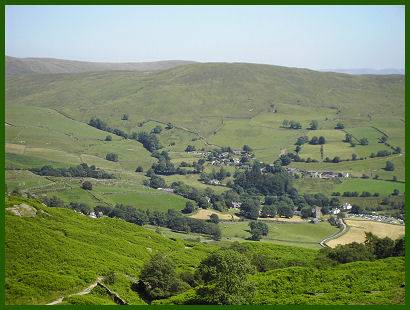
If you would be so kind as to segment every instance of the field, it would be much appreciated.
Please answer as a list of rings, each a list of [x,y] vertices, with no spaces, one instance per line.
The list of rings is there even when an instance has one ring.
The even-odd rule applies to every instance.
[[[280,223],[269,221],[264,221],[268,224],[269,230],[268,236],[262,238],[261,242],[271,242],[276,244],[297,246],[320,249],[319,242],[324,238],[338,231],[339,230],[326,222],[322,222],[318,224],[304,223]],[[242,241],[247,239],[250,237],[248,221],[242,221],[240,222],[224,222],[219,225],[221,225],[223,240]]]
[[[348,231],[344,234],[337,238],[329,241],[327,245],[331,247],[334,247],[339,244],[345,244],[353,242],[357,242],[361,243],[365,241],[365,232],[370,232],[380,237],[388,237],[395,240],[405,235],[405,227],[402,225],[396,225],[365,220],[351,219],[346,219],[345,221],[348,227]]]
[[[405,190],[405,184],[398,182],[380,180],[356,178],[351,178],[335,180],[331,180],[312,178],[303,178],[301,179],[295,180],[294,184],[297,190],[303,193],[322,193],[330,195],[334,192],[338,192],[342,194],[345,192],[352,192],[356,191],[360,193],[367,191],[371,193],[378,193],[383,196],[390,195],[394,189],[398,189],[402,194]]]

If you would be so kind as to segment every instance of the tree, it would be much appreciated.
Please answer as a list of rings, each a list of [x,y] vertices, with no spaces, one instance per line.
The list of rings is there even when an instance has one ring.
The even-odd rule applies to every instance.
[[[190,213],[194,212],[197,208],[197,206],[191,201],[187,201],[185,205],[185,207],[182,211],[182,213]]]
[[[211,223],[218,224],[219,222],[219,218],[217,214],[213,213],[212,215],[211,213],[209,220]]]
[[[385,170],[388,171],[394,171],[395,167],[394,168],[394,163],[390,161],[387,161],[385,166]]]
[[[262,206],[261,215],[261,217],[270,217],[272,218],[276,216],[277,212],[277,208],[273,204],[267,205],[269,204],[264,204],[266,205]]]
[[[353,137],[352,134],[347,133],[345,134],[345,138],[344,142],[352,142],[353,141]]]
[[[359,140],[360,145],[364,145],[362,146],[367,145],[369,144],[369,143],[368,139],[364,137]]]
[[[295,144],[298,145],[302,145],[308,142],[309,140],[310,139],[306,136],[302,136],[298,138]]]
[[[357,158],[357,154],[353,153],[351,156],[351,157],[354,162]]]
[[[185,150],[185,152],[191,152],[196,150],[196,147],[193,145],[188,145]]]
[[[252,148],[248,145],[244,145],[242,149],[243,149],[244,152],[248,153],[252,152]]]
[[[106,154],[106,160],[112,161],[114,162],[118,162],[118,155],[114,153],[110,153]]]
[[[313,216],[312,209],[311,207],[304,207],[306,208],[302,208],[301,211],[301,217],[304,218],[312,217]]]
[[[289,127],[289,121],[287,120],[283,120],[282,125],[282,127],[287,128]]]
[[[112,141],[112,136],[108,135],[107,135],[105,139],[105,141]]]
[[[295,149],[295,152],[298,153],[300,152],[302,148],[301,147],[300,145],[297,145]]]
[[[340,161],[340,157],[339,156],[335,156],[332,161],[334,163],[339,163]]]
[[[321,135],[318,139],[318,144],[322,145],[326,143],[326,141],[324,137],[322,136]]]
[[[260,206],[260,202],[256,199],[250,198],[246,198],[242,203],[240,207],[240,214],[245,217],[250,219],[254,219],[256,220],[259,216]]]
[[[309,129],[312,130],[317,130],[318,128],[318,122],[317,120],[312,120],[310,123],[310,125]]]
[[[151,132],[153,134],[158,134],[162,132],[162,127],[158,125],[152,129]]]
[[[291,162],[291,157],[290,159],[289,155],[283,154],[280,157],[281,164],[282,166],[286,166],[290,164]]]
[[[154,174],[150,177],[149,186],[153,188],[164,188],[166,185],[165,180],[159,176],[158,176]]]
[[[313,136],[310,141],[309,143],[313,145],[317,145],[319,141],[318,137],[317,136]]]
[[[267,235],[269,231],[268,225],[266,223],[259,221],[251,221],[249,224],[251,236],[251,240],[258,241],[260,240],[262,236],[267,236]]]
[[[343,123],[339,122],[338,122],[335,127],[335,129],[344,129],[345,127]]]
[[[135,172],[139,172],[137,173],[142,172],[143,172],[143,167],[142,166],[138,166],[135,171]]]
[[[205,284],[197,289],[197,293],[200,299],[199,304],[245,304],[249,303],[255,291],[253,283],[248,280],[248,275],[255,272],[255,268],[251,263],[249,259],[246,255],[232,249],[223,249],[211,254],[201,262],[198,271]]]
[[[398,196],[400,192],[399,191],[398,189],[394,189],[392,193],[393,196]]]
[[[292,218],[294,213],[293,208],[288,205],[287,204],[282,202],[283,203],[279,203],[278,210],[278,215],[281,216],[288,218]]]
[[[92,183],[89,181],[84,181],[81,186],[84,190],[92,190]]]
[[[129,119],[129,115],[127,114],[123,114],[121,118],[121,120],[128,120]]]
[[[177,275],[176,271],[175,266],[171,260],[162,254],[158,253],[151,258],[148,262],[144,264],[140,274],[140,282],[145,294],[150,300],[166,298],[178,293],[181,287],[181,282]]]

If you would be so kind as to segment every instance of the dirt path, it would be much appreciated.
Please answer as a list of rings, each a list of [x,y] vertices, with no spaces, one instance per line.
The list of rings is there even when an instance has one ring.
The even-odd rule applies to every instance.
[[[76,295],[85,295],[90,293],[104,278],[105,277],[100,276],[94,282],[84,289],[79,292],[69,295],[68,296],[68,297]],[[47,304],[48,305],[54,305],[59,304],[64,300],[64,296],[63,296]]]

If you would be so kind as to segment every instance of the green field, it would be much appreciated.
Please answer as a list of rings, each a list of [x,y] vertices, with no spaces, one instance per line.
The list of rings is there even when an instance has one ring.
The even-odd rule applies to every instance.
[[[338,231],[338,229],[325,222],[317,224],[305,223],[299,223],[295,224],[291,223],[281,223],[266,221],[264,222],[268,224],[269,230],[268,235],[261,240],[264,242],[271,242],[276,244],[298,246],[313,248],[320,248],[319,242],[324,238]],[[250,237],[249,228],[249,221],[245,221],[241,222],[224,222],[220,224],[222,231],[222,236],[228,240],[237,241],[242,241],[247,239]]]
[[[363,191],[367,191],[373,194],[378,193],[383,196],[390,195],[394,189],[398,189],[402,194],[405,190],[405,184],[400,182],[387,181],[370,179],[355,178],[351,178],[335,180],[331,180],[311,178],[302,178],[294,181],[294,185],[299,192],[304,193],[321,193],[330,195],[334,192],[338,192],[342,194],[345,192],[353,192],[357,191],[361,194]]]

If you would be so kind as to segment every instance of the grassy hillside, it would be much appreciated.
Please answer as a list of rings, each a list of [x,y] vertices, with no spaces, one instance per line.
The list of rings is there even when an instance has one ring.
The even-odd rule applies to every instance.
[[[137,279],[142,266],[152,255],[158,252],[164,253],[174,261],[179,272],[193,270],[205,256],[225,244],[220,244],[189,242],[166,238],[153,231],[117,219],[107,218],[93,219],[68,209],[48,208],[34,200],[9,196],[6,201],[6,208],[25,204],[34,208],[37,214],[33,217],[20,217],[6,211],[6,304],[42,304],[50,302],[62,296],[67,296],[82,290],[100,276],[115,271],[116,277],[115,283],[108,286],[129,303],[136,304],[144,303],[131,288],[133,281],[129,276]],[[250,253],[267,258],[271,263],[271,268],[280,268],[297,265],[305,266],[313,263],[316,255],[316,250],[280,246],[271,244],[245,243]],[[64,301],[71,303],[105,303],[110,301],[96,294],[91,294],[84,297],[74,296]]]
[[[91,72],[102,71],[154,71],[163,70],[186,64],[193,63],[190,61],[182,61],[176,60],[152,62],[130,63],[112,63],[90,62],[68,60],[48,58],[19,58],[6,56],[6,74],[10,76],[22,74],[69,73]]]
[[[379,116],[400,118],[403,112],[404,76],[355,76],[265,65],[209,63],[187,65],[156,73],[142,75],[131,72],[111,72],[107,73],[40,75],[11,78],[7,82],[7,103],[14,104],[34,105],[54,108],[81,121],[87,121],[94,114],[113,121],[115,126],[120,123],[120,113],[130,113],[129,129],[139,121],[149,118],[158,119],[166,122],[171,121],[189,128],[198,130],[203,134],[209,134],[220,125],[222,116],[226,118],[250,118],[262,113],[272,113],[273,104],[281,114],[293,109],[314,107],[333,111],[331,117],[346,120],[350,124],[361,120]]]
[[[368,304],[397,304],[404,303],[405,292],[404,285],[404,258],[391,258],[369,262],[355,262],[337,266],[332,268],[319,269],[307,267],[292,267],[260,273],[249,277],[256,285],[256,293],[251,303],[256,304],[269,304],[273,305],[294,304],[339,305]],[[182,304],[189,303],[195,296],[195,292],[192,290],[186,293],[156,303],[161,304]]]

